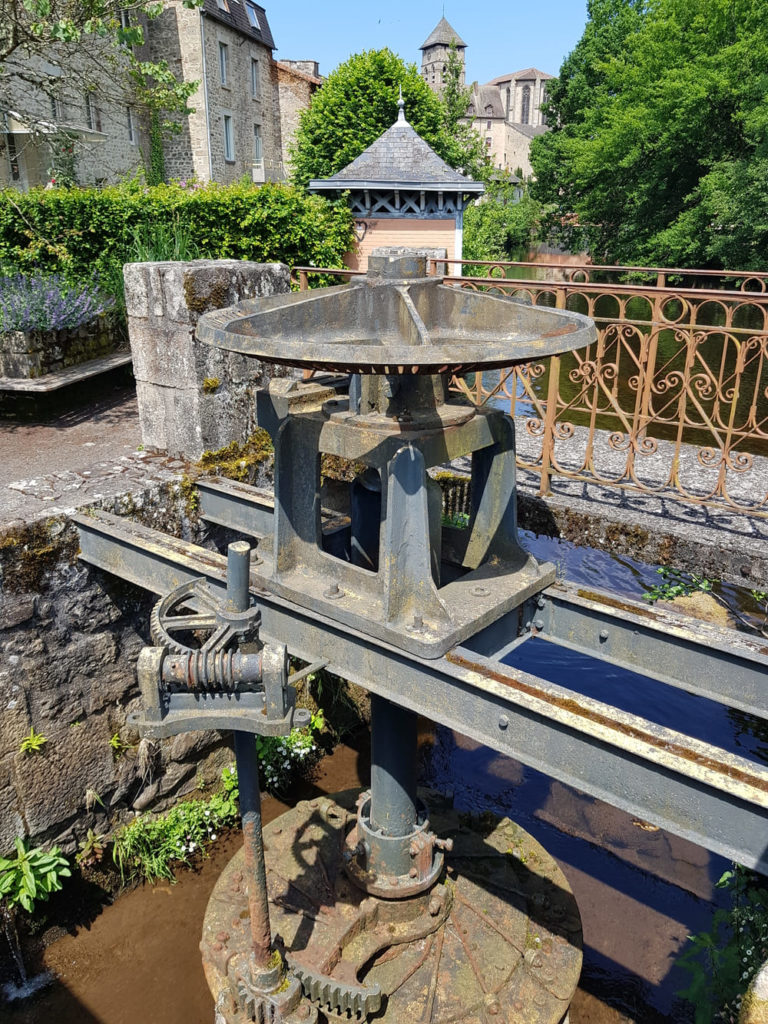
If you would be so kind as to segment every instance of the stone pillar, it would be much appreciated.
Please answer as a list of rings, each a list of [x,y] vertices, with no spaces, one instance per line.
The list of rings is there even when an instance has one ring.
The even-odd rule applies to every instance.
[[[370,256],[395,258],[403,256],[421,257],[434,261],[447,260],[447,249],[443,247],[420,247],[398,246],[377,246],[371,250]],[[437,276],[446,276],[446,264],[442,262],[433,263],[433,273]]]
[[[137,388],[142,444],[148,449],[164,451],[179,458],[198,459],[204,451],[219,449],[234,440],[242,442],[256,429],[254,391],[273,377],[291,375],[293,371],[202,344],[195,338],[195,328],[200,314],[232,305],[247,298],[285,293],[290,290],[289,269],[281,263],[265,264],[234,260],[198,260],[187,262],[162,262],[126,264],[124,273],[128,328]]]

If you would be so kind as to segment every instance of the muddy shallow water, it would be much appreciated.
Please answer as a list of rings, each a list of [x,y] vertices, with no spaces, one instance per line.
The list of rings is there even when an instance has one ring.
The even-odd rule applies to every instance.
[[[720,870],[706,851],[661,832],[647,832],[624,813],[586,797],[448,730],[432,731],[426,722],[422,745],[424,782],[452,792],[457,806],[469,810],[491,809],[514,817],[557,857],[576,895],[584,925],[585,957],[581,984],[570,1013],[571,1024],[614,1024],[686,1020],[686,1012],[673,995],[685,978],[669,974],[676,952],[692,929],[704,927],[710,915],[711,878]],[[46,965],[57,978],[47,990],[28,1002],[0,1008],[0,1021],[7,1024],[212,1024],[212,1004],[203,975],[198,947],[207,900],[219,873],[241,843],[238,834],[221,843],[197,871],[180,871],[177,885],[144,886],[126,894],[102,912],[91,925],[52,944],[45,953]],[[297,799],[369,783],[369,752],[340,745],[321,765],[315,781]],[[264,821],[271,821],[286,808],[277,799],[264,798]]]

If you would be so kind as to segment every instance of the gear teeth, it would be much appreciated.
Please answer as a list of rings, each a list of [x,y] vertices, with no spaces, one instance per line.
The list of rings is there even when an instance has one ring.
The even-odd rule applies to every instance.
[[[292,973],[300,980],[304,995],[312,1001],[319,1005],[321,1009],[348,1020],[365,1021],[381,1007],[381,991],[378,985],[368,987],[345,984],[325,975],[317,974],[308,967],[291,964]]]

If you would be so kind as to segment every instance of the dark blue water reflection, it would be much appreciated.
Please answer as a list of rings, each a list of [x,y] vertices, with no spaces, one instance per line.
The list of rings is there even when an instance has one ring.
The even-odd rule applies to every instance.
[[[587,696],[742,756],[768,764],[768,727],[753,716],[742,714],[735,717],[732,710],[710,700],[647,678],[629,670],[614,666],[534,637],[503,659],[504,663]]]

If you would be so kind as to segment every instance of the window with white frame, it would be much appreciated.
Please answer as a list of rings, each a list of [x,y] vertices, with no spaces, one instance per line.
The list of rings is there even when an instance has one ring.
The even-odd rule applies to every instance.
[[[258,58],[251,57],[251,94],[253,98],[259,98],[260,94],[260,66]]]
[[[137,131],[133,113],[131,107],[126,107],[126,119],[128,134],[128,139],[131,144],[137,144]]]
[[[255,123],[253,127],[254,133],[253,156],[253,160],[255,164],[259,164],[263,159],[263,145],[261,125]]]
[[[221,85],[226,87],[228,86],[229,58],[229,48],[228,44],[219,41],[219,56],[220,78]]]
[[[235,151],[234,132],[233,119],[232,115],[224,114],[223,117],[224,139],[224,157],[227,162],[234,162],[235,158]]]
[[[245,5],[247,14],[251,27],[261,32],[261,28],[256,7],[253,3],[251,3],[247,0]]]
[[[120,20],[122,29],[126,30],[131,27],[130,11],[126,9],[120,9]]]
[[[219,9],[228,13],[230,12],[229,3],[228,5],[228,0],[217,0],[217,5]]]
[[[100,111],[90,93],[86,93],[85,98],[86,123],[88,128],[93,131],[101,132],[102,128]]]

